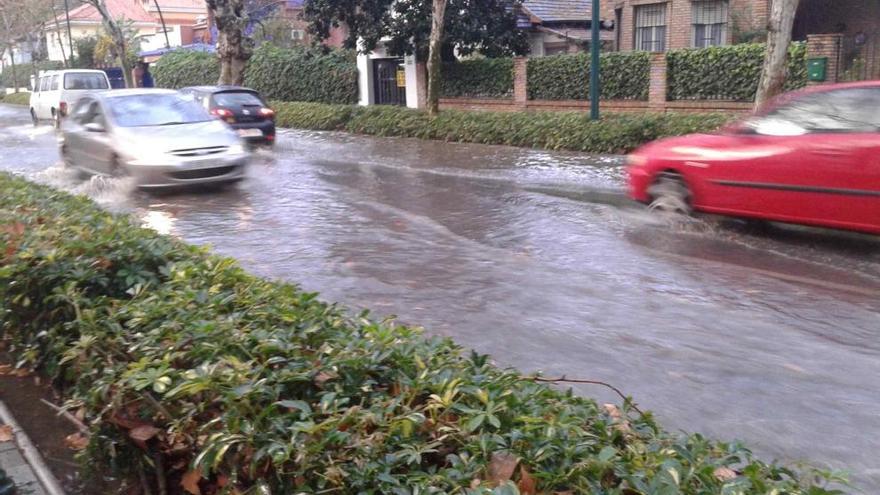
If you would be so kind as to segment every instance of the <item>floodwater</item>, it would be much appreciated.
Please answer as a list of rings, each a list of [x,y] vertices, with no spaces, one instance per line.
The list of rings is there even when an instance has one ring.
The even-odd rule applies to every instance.
[[[850,472],[856,486],[870,494],[880,488],[880,270],[880,240],[867,236],[785,226],[756,227],[710,217],[669,224],[624,199],[621,158],[475,145],[374,138],[322,132],[283,131],[275,151],[259,151],[244,183],[222,191],[154,196],[133,190],[124,180],[81,179],[59,166],[52,129],[31,127],[24,110],[0,105],[0,167],[91,197],[110,209],[132,212],[153,228],[234,257],[256,274],[300,283],[303,288],[357,309],[370,307],[379,317],[391,314],[491,356],[498,364],[535,372],[610,382],[656,413],[661,423],[671,430],[697,431],[719,439],[744,441],[763,457],[791,464],[801,461]],[[603,388],[586,385],[575,390],[603,401],[619,400]]]

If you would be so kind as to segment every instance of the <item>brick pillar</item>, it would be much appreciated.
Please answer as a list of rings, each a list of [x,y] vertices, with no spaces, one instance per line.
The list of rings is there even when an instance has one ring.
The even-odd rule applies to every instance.
[[[823,57],[827,58],[826,75],[826,80],[823,82],[807,82],[811,85],[836,83],[839,79],[840,73],[843,69],[841,65],[842,60],[843,38],[843,34],[811,34],[807,36],[807,58],[818,58]]]
[[[427,77],[426,62],[416,62],[415,68],[417,89],[417,109],[423,109],[427,108]]]
[[[513,94],[514,106],[519,110],[525,110],[527,105],[528,98],[527,85],[527,57],[518,57],[514,59],[514,85]]]
[[[652,53],[651,58],[649,88],[649,101],[648,99],[649,108],[656,111],[664,111],[667,103],[667,76],[666,72],[667,68],[666,53]]]

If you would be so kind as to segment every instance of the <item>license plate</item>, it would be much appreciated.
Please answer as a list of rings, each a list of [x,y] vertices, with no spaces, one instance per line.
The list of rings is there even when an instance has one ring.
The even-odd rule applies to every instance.
[[[240,129],[237,131],[240,137],[262,137],[262,131],[258,129]]]

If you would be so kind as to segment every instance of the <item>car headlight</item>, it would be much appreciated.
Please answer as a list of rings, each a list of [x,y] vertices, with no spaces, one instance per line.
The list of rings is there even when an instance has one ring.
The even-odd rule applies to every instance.
[[[245,148],[241,143],[236,143],[238,144],[231,145],[228,149],[228,153],[231,154],[237,155],[244,154],[247,152]]]
[[[627,165],[634,167],[638,167],[643,166],[647,164],[648,160],[644,155],[635,154],[631,154],[627,156]]]

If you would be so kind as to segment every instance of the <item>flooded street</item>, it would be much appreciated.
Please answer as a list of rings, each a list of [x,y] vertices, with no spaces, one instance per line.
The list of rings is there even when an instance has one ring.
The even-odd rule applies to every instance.
[[[133,212],[148,226],[239,259],[253,273],[300,283],[303,288],[356,309],[371,308],[378,318],[389,314],[492,356],[502,366],[612,383],[656,414],[665,428],[700,432],[715,438],[744,441],[764,457],[849,470],[856,486],[871,494],[880,487],[880,329],[880,238],[783,226],[758,227],[708,217],[669,225],[624,198],[621,158],[304,131],[282,131],[275,151],[259,151],[244,183],[222,191],[154,196],[137,191],[123,180],[82,179],[60,166],[51,127],[33,128],[24,109],[0,105],[0,167],[77,193],[88,194],[110,210]],[[575,390],[603,401],[619,401],[604,388],[586,385]]]

